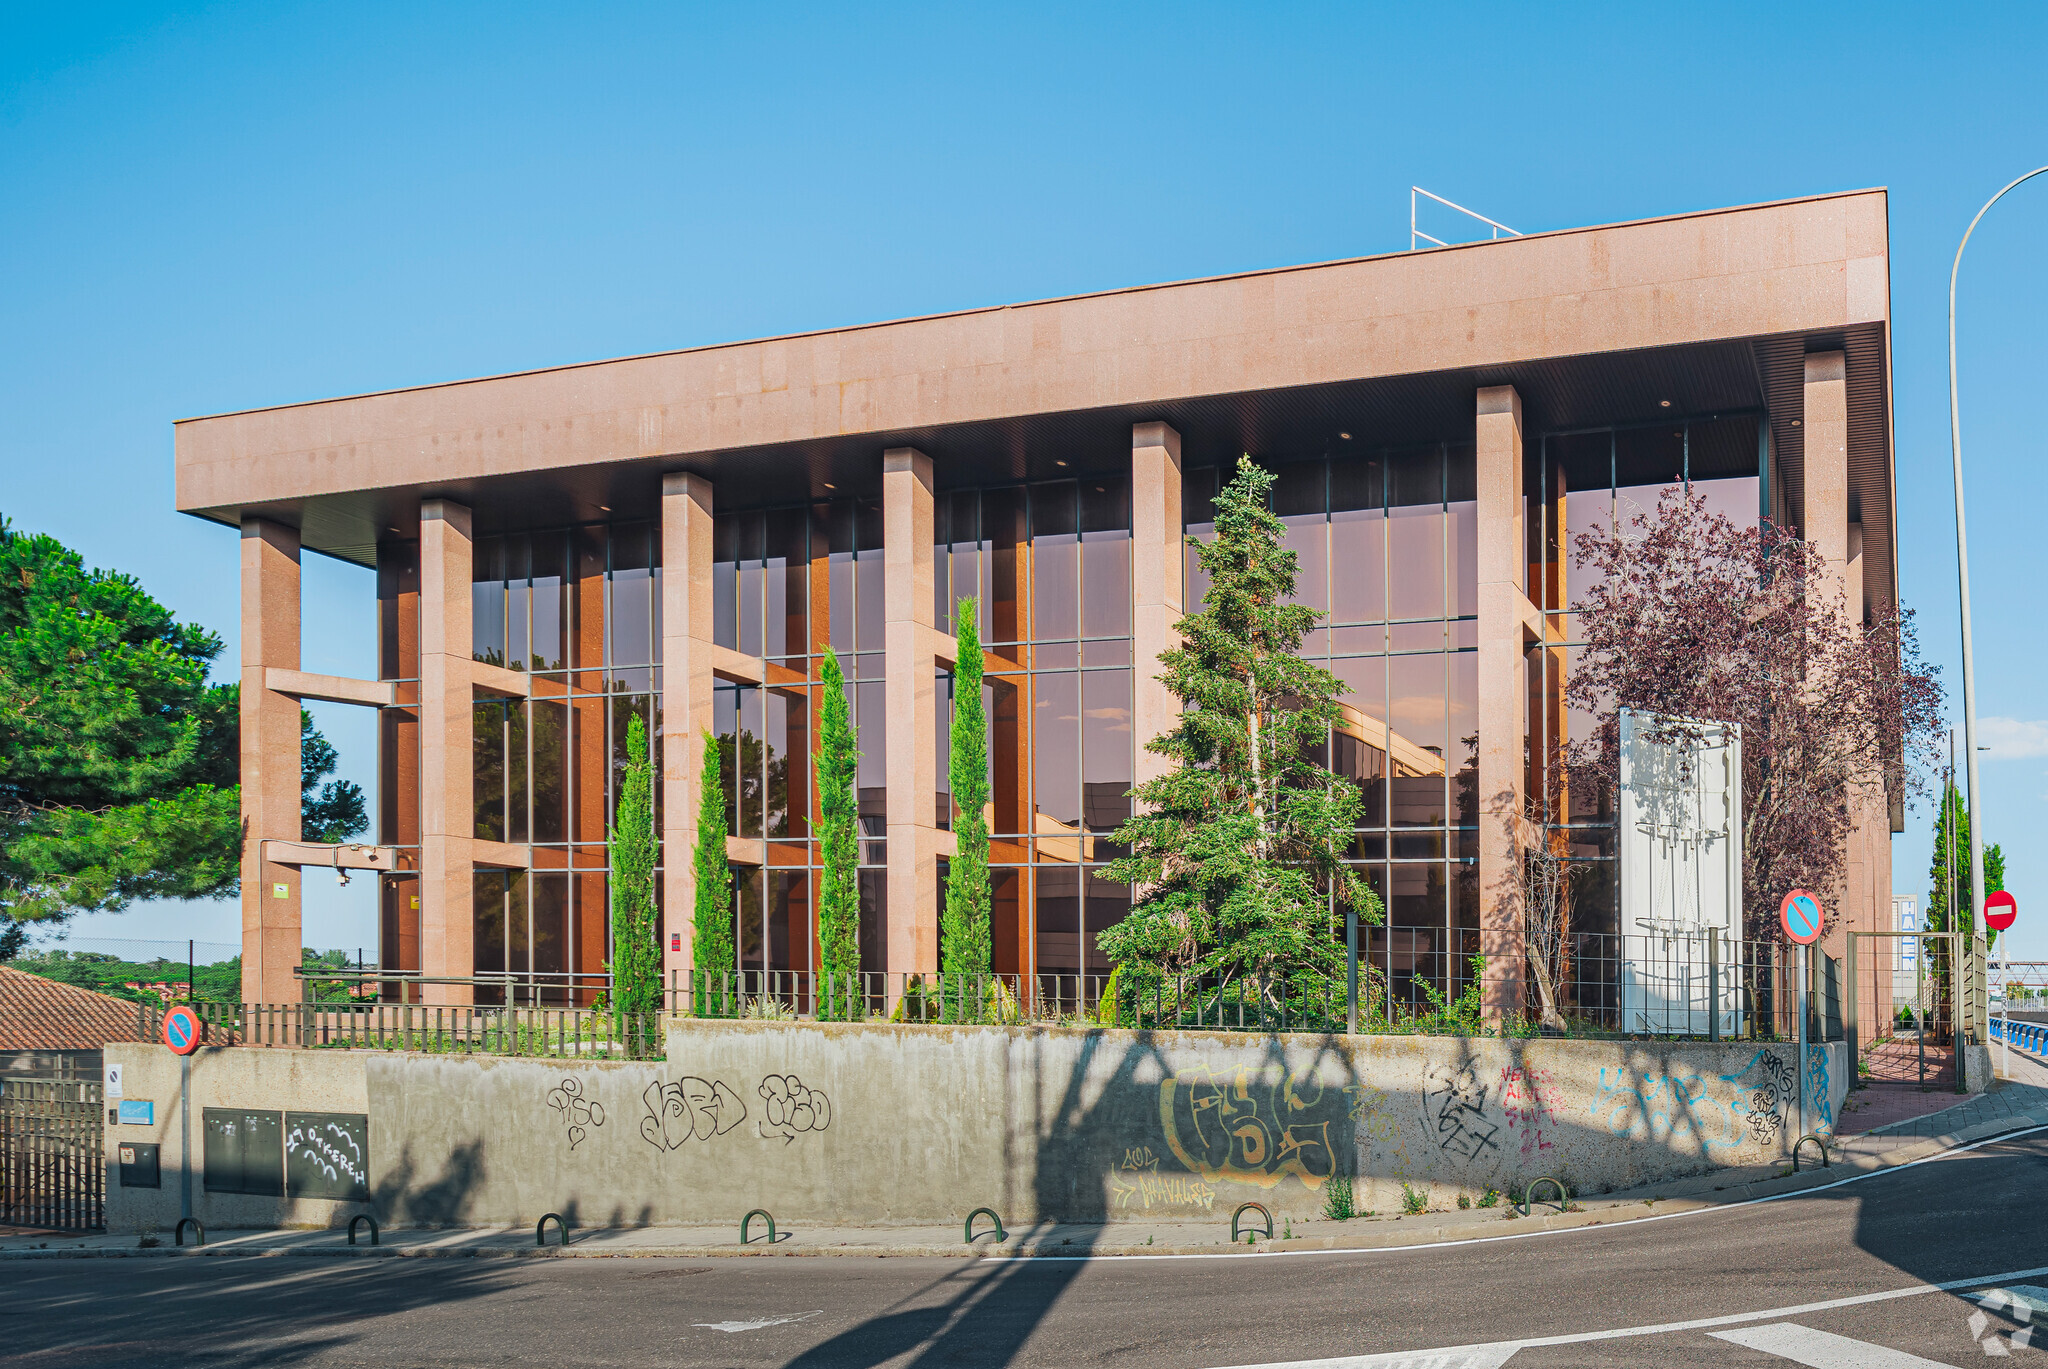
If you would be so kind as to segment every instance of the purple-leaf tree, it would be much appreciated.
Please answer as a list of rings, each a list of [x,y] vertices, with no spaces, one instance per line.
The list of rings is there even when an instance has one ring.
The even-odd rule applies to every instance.
[[[1747,529],[1708,509],[1704,496],[1672,487],[1661,493],[1655,512],[1577,535],[1571,556],[1585,589],[1573,603],[1584,647],[1564,691],[1567,704],[1598,719],[1592,735],[1572,743],[1564,757],[1574,784],[1611,796],[1619,770],[1617,706],[1671,718],[1740,723],[1742,730],[1744,931],[1751,938],[1777,937],[1776,908],[1786,891],[1803,886],[1832,903],[1846,868],[1846,844],[1856,813],[1881,822],[1891,800],[1922,788],[1942,726],[1942,693],[1935,668],[1920,661],[1911,614],[1879,602],[1857,623],[1847,607],[1841,576],[1816,545],[1768,522]],[[1683,721],[1667,724],[1653,740],[1685,740]]]

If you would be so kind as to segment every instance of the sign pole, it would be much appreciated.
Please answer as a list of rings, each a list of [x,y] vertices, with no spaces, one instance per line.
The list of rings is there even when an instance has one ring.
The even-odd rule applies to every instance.
[[[2015,897],[2009,891],[1995,891],[1985,901],[1983,907],[1983,921],[1998,937],[2001,947],[1999,959],[1999,1035],[2001,1043],[2000,1073],[2009,1075],[2009,1005],[2007,999],[2009,968],[2009,949],[2005,949],[2008,933],[2016,919],[2017,909]]]
[[[1788,941],[1794,945],[1798,964],[1797,979],[1797,1056],[1799,1136],[1803,1138],[1808,1132],[1807,1082],[1809,965],[1812,945],[1820,939],[1826,918],[1817,897],[1804,889],[1793,889],[1782,901],[1780,911],[1781,927]]]
[[[180,1181],[181,1220],[193,1216],[191,1184],[192,1168],[190,1163],[191,1135],[189,1108],[191,1058],[188,1054],[179,1056],[181,1070],[179,1104],[181,1134]]]
[[[1802,1138],[1807,1134],[1807,1055],[1809,1047],[1808,1038],[1808,964],[1811,952],[1803,944],[1794,952],[1797,959],[1797,999],[1798,1031],[1797,1071],[1799,1108],[1799,1133]]]

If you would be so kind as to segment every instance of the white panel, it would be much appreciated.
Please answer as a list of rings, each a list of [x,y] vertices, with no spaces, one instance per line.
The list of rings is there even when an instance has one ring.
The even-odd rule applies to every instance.
[[[1741,937],[1741,740],[1739,724],[1683,720],[1684,735],[1656,740],[1665,719],[1623,708],[1620,713],[1619,860],[1624,1030],[1707,1035],[1715,1012],[1723,1035],[1740,1030],[1740,975],[1735,971],[1735,944]]]

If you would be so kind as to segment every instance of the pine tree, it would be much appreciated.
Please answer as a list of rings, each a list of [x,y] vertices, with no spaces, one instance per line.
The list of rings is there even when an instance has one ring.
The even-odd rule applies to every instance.
[[[1946,783],[1935,825],[1924,926],[1930,931],[1958,930],[1973,934],[1977,923],[1971,913],[1970,816],[1960,791],[1951,783]],[[1985,894],[2003,890],[2004,861],[2001,846],[1994,844],[1984,847]],[[1996,942],[1997,932],[1986,927],[1987,949]],[[1952,908],[1960,915],[1952,920]]]
[[[855,784],[858,760],[857,730],[851,725],[843,675],[835,652],[828,647],[823,660],[820,717],[820,749],[816,765],[820,809],[819,934],[824,981],[819,1008],[820,1018],[857,1017],[862,1000],[858,988],[860,964],[858,936],[859,922],[857,799]]]
[[[617,808],[609,833],[612,930],[612,1003],[622,1041],[650,1029],[653,1016],[660,1008],[660,955],[655,933],[654,880],[655,846],[647,733],[643,721],[635,714],[628,725],[628,759]]]
[[[1296,586],[1296,555],[1281,546],[1282,524],[1267,508],[1274,477],[1246,458],[1216,500],[1215,538],[1195,550],[1211,583],[1202,609],[1175,625],[1184,644],[1161,654],[1161,682],[1184,703],[1178,724],[1146,745],[1175,768],[1131,791],[1143,809],[1116,834],[1132,851],[1102,873],[1139,891],[1128,916],[1099,939],[1129,993],[1170,974],[1211,976],[1237,1002],[1277,992],[1277,979],[1292,979],[1291,993],[1324,994],[1329,975],[1341,965],[1341,908],[1355,908],[1362,924],[1380,921],[1379,900],[1343,861],[1361,806],[1359,793],[1319,761],[1339,716],[1340,680],[1295,654],[1320,614],[1288,601]]]
[[[693,875],[692,971],[694,1010],[700,1016],[717,1015],[730,1010],[730,976],[736,965],[730,871],[727,856],[727,791],[721,776],[721,752],[718,740],[707,732],[702,737],[702,770]]]
[[[991,966],[990,888],[988,870],[989,842],[984,806],[989,796],[986,718],[982,694],[984,661],[978,634],[976,600],[960,599],[956,612],[957,653],[950,738],[950,783],[956,814],[953,821],[956,851],[950,864],[941,934],[942,968],[948,975],[987,975]]]

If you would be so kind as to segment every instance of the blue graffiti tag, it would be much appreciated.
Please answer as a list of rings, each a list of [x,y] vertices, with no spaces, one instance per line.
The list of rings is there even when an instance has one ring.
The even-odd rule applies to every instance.
[[[1830,1093],[1830,1081],[1826,1045],[1809,1044],[1805,1075],[1808,1096],[1812,1099],[1819,1119],[1812,1130],[1823,1136],[1832,1136],[1834,1129]]]
[[[1589,1110],[1612,1134],[1665,1143],[1689,1133],[1708,1152],[1732,1150],[1753,1139],[1764,1139],[1754,1123],[1768,1119],[1775,1122],[1786,1091],[1774,1085],[1773,1076],[1785,1073],[1782,1062],[1771,1052],[1759,1049],[1741,1069],[1711,1078],[1690,1070],[1654,1075],[1624,1067],[1600,1070],[1598,1089]],[[1710,1087],[1715,1083],[1730,1086],[1725,1099]]]

